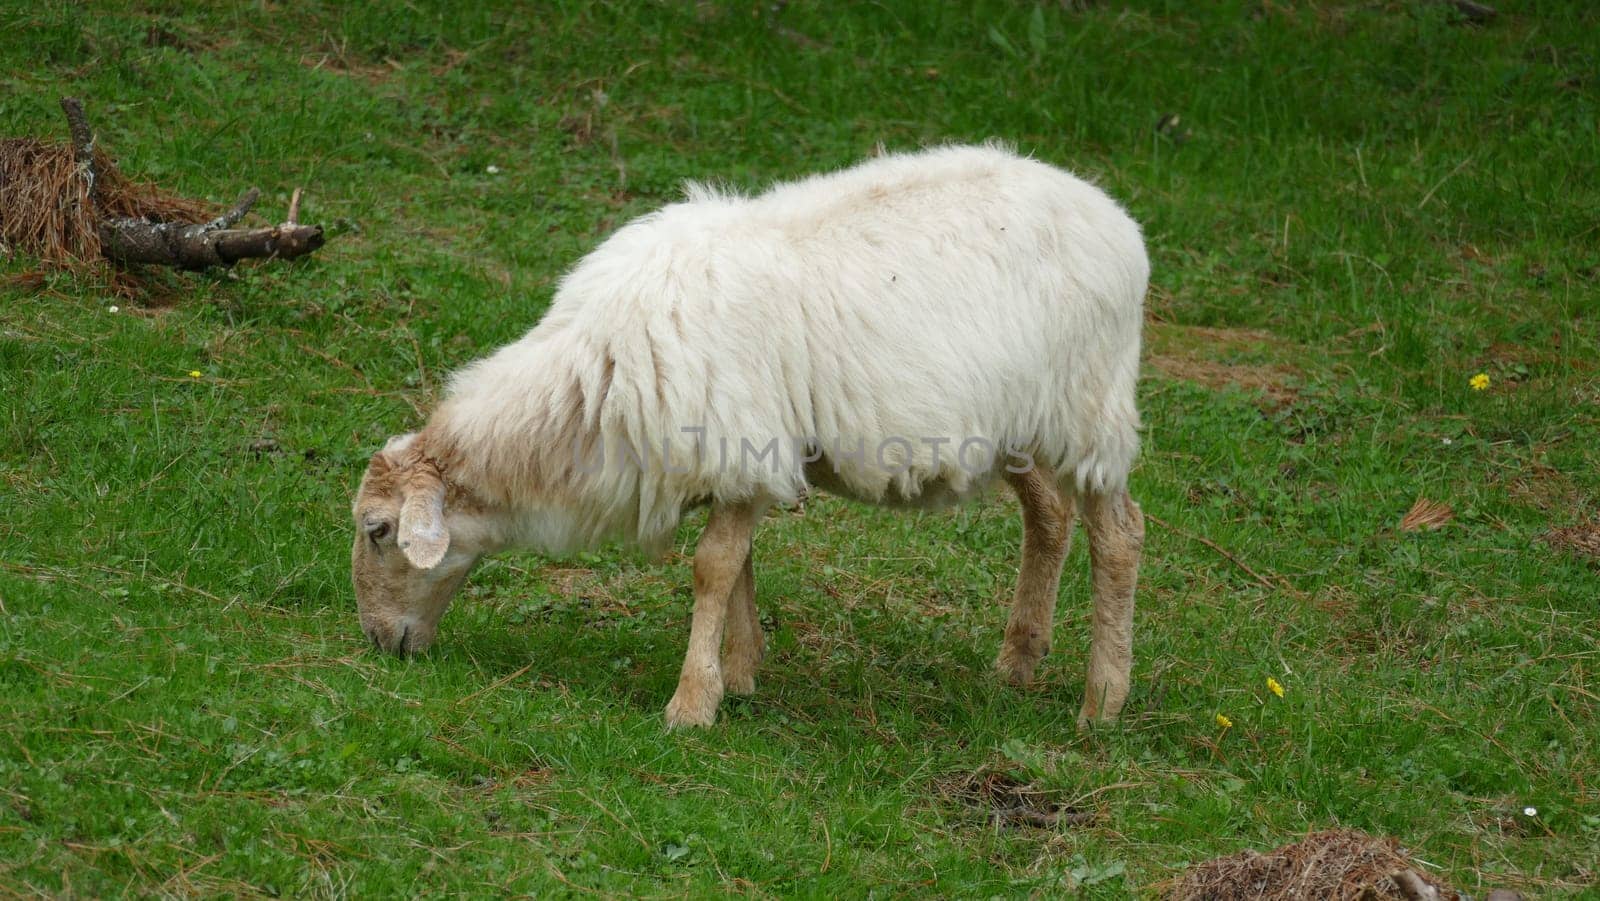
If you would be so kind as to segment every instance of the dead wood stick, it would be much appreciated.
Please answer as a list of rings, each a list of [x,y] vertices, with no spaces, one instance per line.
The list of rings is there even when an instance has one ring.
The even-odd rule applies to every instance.
[[[94,138],[81,102],[78,98],[64,97],[59,101],[68,122],[75,162],[86,180],[87,195],[92,206],[96,200],[96,175],[94,163]]]
[[[201,269],[217,266],[230,266],[242,259],[251,258],[290,259],[312,253],[326,242],[321,226],[285,226],[251,229],[214,228],[214,223],[195,224],[150,222],[142,219],[120,218],[101,222],[98,229],[104,256],[117,262],[160,264],[186,269]]]
[[[287,216],[284,226],[289,227],[297,226],[302,195],[302,188],[297,186],[293,191]]]
[[[121,218],[103,221],[98,228],[103,253],[107,258],[126,263],[153,263],[193,269],[232,265],[240,259],[271,257],[289,259],[308,254],[323,245],[325,239],[320,226],[301,226],[295,223],[295,211],[291,210],[289,221],[275,228],[232,229],[252,208],[260,195],[259,189],[251,188],[228,210],[209,222],[198,224],[151,222],[143,219]]]
[[[242,259],[253,258],[291,259],[314,252],[326,242],[321,226],[297,224],[299,189],[295,192],[288,221],[277,227],[249,229],[233,228],[252,208],[260,195],[259,189],[251,188],[228,210],[211,221],[200,224],[154,222],[133,218],[119,218],[102,221],[98,228],[104,257],[123,263],[152,263],[187,269],[202,269],[217,266],[228,267]]]

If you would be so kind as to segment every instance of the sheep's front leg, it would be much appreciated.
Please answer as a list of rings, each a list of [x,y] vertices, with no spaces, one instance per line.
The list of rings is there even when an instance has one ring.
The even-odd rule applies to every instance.
[[[755,603],[755,592],[752,551],[746,558],[729,602],[728,621],[722,666],[724,687],[729,692],[736,694],[751,694],[755,688],[754,675],[764,655],[764,640]]]
[[[696,549],[694,560],[694,599],[689,644],[676,691],[665,712],[668,728],[712,725],[724,690],[723,678],[718,656],[723,637],[729,606],[750,553],[753,529],[764,508],[753,503],[714,505]]]
[[[1144,535],[1142,512],[1124,489],[1113,493],[1088,493],[1083,499],[1085,523],[1089,535],[1093,589],[1092,636],[1085,697],[1079,716],[1080,727],[1091,720],[1113,720],[1119,714],[1129,690],[1132,655],[1132,632],[1135,588]]]
[[[1024,516],[1024,539],[1018,581],[996,668],[1002,677],[1012,684],[1025,685],[1031,683],[1038,663],[1050,648],[1061,571],[1068,549],[1073,525],[1074,509],[1071,499],[1063,496],[1052,474],[1037,464],[1027,472],[1009,475],[1008,479],[1018,496]]]

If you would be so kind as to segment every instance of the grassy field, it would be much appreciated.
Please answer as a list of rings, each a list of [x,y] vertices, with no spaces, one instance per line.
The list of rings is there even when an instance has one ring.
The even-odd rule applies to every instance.
[[[37,261],[11,254],[0,290],[0,895],[215,894],[366,897],[433,892],[633,895],[984,896],[1155,894],[1188,863],[1341,824],[1396,838],[1464,890],[1508,886],[1545,896],[1600,892],[1600,123],[1600,7],[1500,0],[1497,19],[1475,26],[1444,3],[765,3],[261,3],[4,4],[0,17],[0,135],[65,136],[57,98],[77,94],[126,172],[222,202],[254,183],[273,222],[298,184],[309,191],[304,216],[337,232],[313,259],[199,276],[156,273],[130,298],[97,273],[27,278]],[[741,189],[858,160],[872,150],[996,136],[1096,179],[1144,222],[1154,265],[1142,399],[1148,440],[1133,486],[1150,520],[1137,623],[1135,690],[1120,726],[1076,732],[1087,631],[1085,541],[1070,556],[1055,647],[1032,692],[1001,687],[990,673],[1015,572],[1020,523],[1009,495],[938,515],[900,516],[825,498],[770,517],[757,540],[759,597],[771,650],[754,699],[729,699],[714,730],[666,735],[661,725],[687,635],[692,517],[664,564],[609,549],[562,562],[512,555],[481,565],[426,656],[405,662],[368,649],[348,582],[350,495],[368,456],[390,434],[416,427],[446,372],[529,328],[564,270],[622,221],[674,198],[684,178],[718,177]],[[1051,829],[996,823],[970,789],[1012,779],[1086,815]],[[1439,529],[1399,528],[1419,497],[1453,509]]]

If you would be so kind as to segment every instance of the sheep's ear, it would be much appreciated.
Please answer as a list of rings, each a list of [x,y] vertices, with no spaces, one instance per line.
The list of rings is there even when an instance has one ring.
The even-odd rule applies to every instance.
[[[423,570],[429,570],[437,566],[445,555],[451,539],[443,520],[444,486],[441,481],[431,480],[416,491],[407,495],[402,503],[398,526],[398,546],[413,566]]]
[[[385,454],[397,454],[403,452],[413,441],[418,433],[411,432],[390,437],[381,452]]]

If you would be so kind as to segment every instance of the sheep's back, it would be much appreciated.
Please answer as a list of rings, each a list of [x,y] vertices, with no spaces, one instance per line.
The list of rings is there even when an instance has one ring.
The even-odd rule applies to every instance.
[[[1120,486],[1138,450],[1135,387],[1148,264],[1138,227],[1104,192],[1063,171],[995,147],[951,148],[883,158],[745,198],[696,189],[690,197],[621,229],[566,277],[543,327],[577,331],[588,349],[586,384],[605,394],[594,415],[606,447],[625,446],[644,466],[636,481],[607,483],[637,491],[641,537],[671,531],[685,502],[764,495],[790,502],[811,482],[866,500],[914,502],[965,496],[991,481],[1000,467],[1022,461],[1007,446],[1044,461],[1082,489]]]

